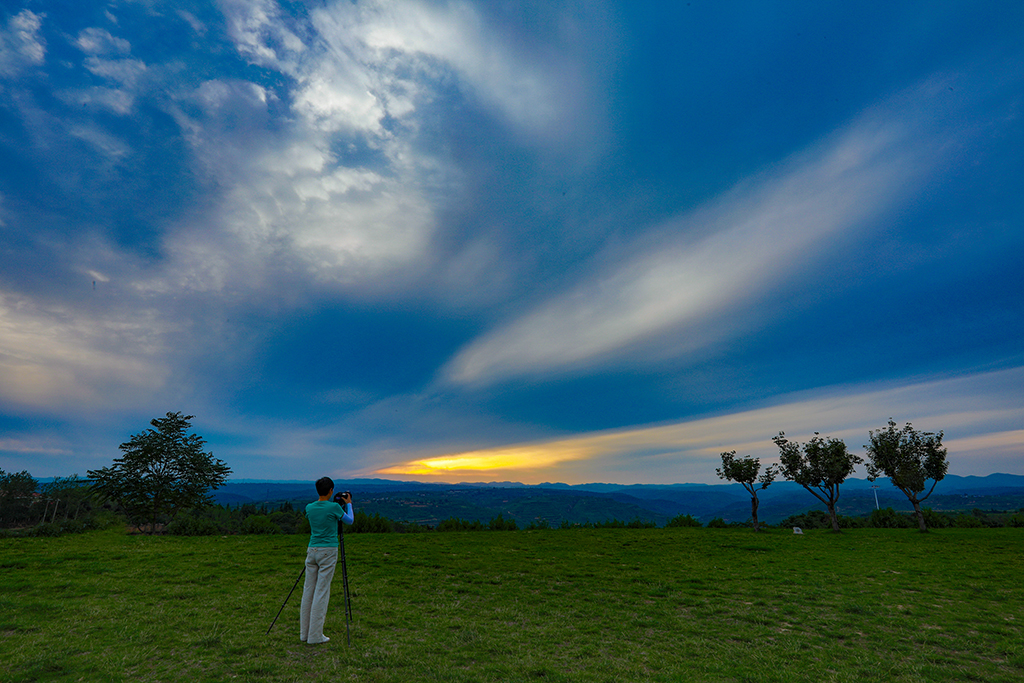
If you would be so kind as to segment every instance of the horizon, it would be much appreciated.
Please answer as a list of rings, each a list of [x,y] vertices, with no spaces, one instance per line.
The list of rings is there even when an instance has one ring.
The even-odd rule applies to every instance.
[[[429,481],[374,478],[345,478],[336,481],[355,482],[366,481],[402,484],[419,484],[435,486],[460,486],[501,488],[510,487],[534,487],[539,488],[547,486],[560,487],[610,486],[627,487],[718,486],[743,486],[738,482],[723,480],[715,482],[632,483],[626,484],[611,482],[586,482],[575,484],[560,482],[544,482],[533,484],[514,481],[490,481],[486,482],[472,481]],[[258,479],[242,478],[240,479],[229,479],[221,486],[229,484],[297,484],[313,486],[316,480],[268,479]],[[995,472],[985,475],[963,475],[947,474],[939,483],[950,477],[962,479],[985,479],[998,476],[1019,477],[1024,483],[1024,475],[1001,472]],[[851,476],[844,480],[843,485],[851,481],[870,482],[866,478]],[[772,484],[787,483],[799,485],[792,481],[784,478],[777,478]],[[32,477],[38,481],[52,481],[55,477]],[[889,482],[890,477],[878,477],[876,481]],[[76,476],[72,474],[64,476]]]
[[[777,463],[776,433],[804,443],[815,433],[845,440],[853,453],[890,419],[945,436],[951,474],[1024,473],[1024,202],[1020,188],[1024,172],[1024,3],[936,1],[925,6],[591,2],[578,6],[468,0],[326,0],[313,6],[269,0],[121,3],[12,0],[0,16],[0,469],[45,475],[106,467],[129,438],[169,411],[193,415],[192,430],[241,478],[406,477],[428,481],[714,482],[722,451]]]

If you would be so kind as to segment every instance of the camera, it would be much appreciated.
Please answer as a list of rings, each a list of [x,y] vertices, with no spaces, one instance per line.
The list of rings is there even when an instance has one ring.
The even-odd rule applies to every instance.
[[[345,497],[351,499],[351,492],[347,491],[338,493],[334,497],[334,502],[341,504],[345,504]]]

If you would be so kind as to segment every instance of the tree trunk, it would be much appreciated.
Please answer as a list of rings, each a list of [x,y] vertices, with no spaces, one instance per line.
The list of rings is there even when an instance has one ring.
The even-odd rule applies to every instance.
[[[752,524],[754,532],[759,532],[759,524],[758,520],[757,511],[759,506],[759,502],[757,496],[753,495],[751,501],[752,499]]]
[[[833,530],[836,533],[841,533],[838,521],[834,503],[827,505],[830,516]]]
[[[911,501],[913,505],[918,520],[919,528],[920,533],[927,533],[928,531],[920,505],[919,501],[912,497]]]

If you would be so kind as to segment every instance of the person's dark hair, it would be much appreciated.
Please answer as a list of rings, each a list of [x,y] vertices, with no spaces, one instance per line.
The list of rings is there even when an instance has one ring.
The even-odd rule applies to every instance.
[[[316,489],[319,496],[324,496],[329,494],[334,487],[334,483],[332,479],[325,476],[316,481],[315,484]]]

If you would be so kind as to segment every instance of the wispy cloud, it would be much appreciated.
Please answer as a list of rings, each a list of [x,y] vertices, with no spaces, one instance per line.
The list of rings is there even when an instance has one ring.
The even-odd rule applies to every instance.
[[[445,480],[489,481],[510,479],[533,483],[556,480],[571,483],[602,481],[649,483],[713,482],[720,452],[733,450],[761,458],[767,463],[777,459],[777,450],[769,439],[783,430],[791,438],[804,442],[817,432],[845,440],[852,451],[860,451],[871,429],[883,428],[890,416],[900,423],[910,421],[921,431],[945,431],[953,473],[1020,471],[1024,449],[1024,432],[1017,428],[1024,420],[1019,387],[1024,385],[1024,366],[1006,370],[888,387],[855,386],[831,388],[781,397],[776,405],[712,417],[661,425],[587,433],[564,438],[422,457],[376,469],[376,475],[433,477]]]
[[[442,148],[420,136],[424,128],[438,125],[421,116],[421,107],[447,97],[452,79],[466,86],[463,94],[497,109],[511,124],[532,130],[547,125],[553,109],[565,112],[565,100],[550,72],[513,49],[482,20],[473,6],[462,3],[329,3],[301,17],[288,16],[275,2],[227,0],[221,3],[230,36],[241,57],[286,76],[287,86],[271,92],[253,83],[213,79],[179,98],[174,114],[190,142],[203,176],[222,190],[220,204],[193,229],[187,226],[167,239],[173,265],[155,289],[181,286],[172,273],[206,273],[187,282],[188,286],[219,287],[231,283],[249,285],[258,274],[271,272],[279,262],[300,263],[317,280],[347,287],[390,288],[416,275],[418,264],[430,264],[438,211],[459,194],[462,178]],[[273,128],[267,122],[282,108],[289,112],[291,125]],[[95,44],[110,45],[115,38],[89,34]]]
[[[760,321],[754,316],[723,324],[721,314],[766,297],[772,290],[790,283],[840,240],[880,229],[885,215],[914,192],[940,162],[933,145],[914,119],[914,110],[890,105],[873,110],[825,141],[759,177],[750,179],[724,196],[653,231],[630,255],[598,270],[569,291],[556,295],[525,315],[478,338],[459,352],[445,368],[444,377],[457,384],[485,384],[517,376],[557,373],[592,365],[659,338],[676,355],[704,347]]]
[[[162,325],[152,311],[134,310],[130,316],[98,315],[93,311],[71,306],[45,306],[23,297],[0,294],[0,403],[18,412],[26,411],[72,409],[86,414],[113,408],[122,409],[162,386],[170,372],[163,356]]]
[[[32,440],[12,438],[0,438],[0,452],[8,452],[22,454],[70,455],[71,451],[67,447],[55,446],[47,442],[41,442],[38,440]]]
[[[44,16],[26,9],[8,19],[6,26],[0,29],[0,77],[13,77],[29,66],[43,64],[46,52],[46,46],[39,34]]]

